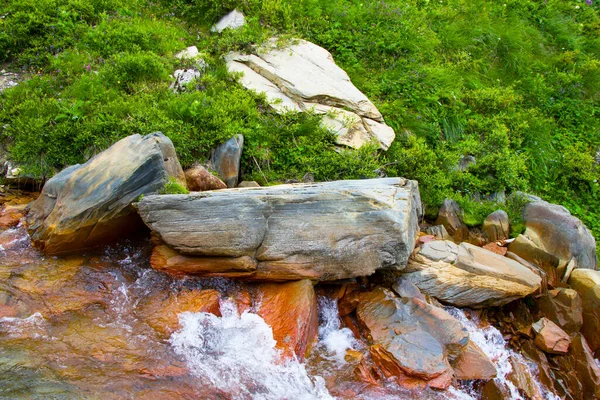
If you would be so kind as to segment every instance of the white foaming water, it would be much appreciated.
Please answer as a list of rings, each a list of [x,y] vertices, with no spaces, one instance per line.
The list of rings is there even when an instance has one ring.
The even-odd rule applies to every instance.
[[[359,349],[360,343],[355,339],[351,330],[347,328],[341,328],[341,322],[339,316],[337,300],[323,296],[318,298],[319,310],[319,314],[321,322],[319,329],[319,341],[318,346],[323,346],[326,350],[324,356],[340,364],[346,363],[344,358],[348,349]]]
[[[510,358],[513,357],[521,364],[525,365],[529,368],[524,358],[519,354],[509,349],[500,331],[491,325],[485,328],[480,328],[476,317],[469,319],[463,311],[457,308],[451,307],[446,307],[446,311],[459,320],[468,331],[471,339],[490,359],[495,365],[497,372],[497,376],[495,381],[505,386],[509,389],[512,400],[525,400],[513,383],[508,380],[508,376],[512,371],[512,367],[510,363]],[[552,400],[557,398],[554,394],[549,392],[536,381],[533,383],[537,385],[541,392],[545,394],[546,399]]]
[[[37,312],[26,318],[6,317],[0,318],[0,331],[5,331],[11,338],[21,338],[24,336],[34,339],[42,339],[47,338],[47,322],[41,313]]]
[[[234,304],[226,303],[221,306],[223,317],[218,317],[208,313],[199,313],[183,312],[178,317],[182,328],[171,336],[170,342],[176,353],[184,357],[193,374],[199,378],[202,385],[208,385],[216,389],[225,391],[235,398],[244,399],[332,399],[327,390],[322,378],[309,376],[303,364],[294,359],[283,360],[280,353],[275,347],[275,342],[271,329],[260,316],[248,312],[238,315]]]

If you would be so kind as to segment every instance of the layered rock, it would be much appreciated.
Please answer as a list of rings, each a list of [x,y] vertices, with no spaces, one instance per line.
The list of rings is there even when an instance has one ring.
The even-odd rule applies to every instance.
[[[34,243],[48,254],[58,254],[83,250],[112,241],[143,226],[131,204],[142,195],[158,192],[172,176],[185,184],[185,179],[177,158],[172,142],[161,133],[155,133],[145,136],[133,135],[121,140],[103,152],[97,155],[84,164],[72,166],[62,171],[46,183],[39,198],[32,204],[27,220],[31,237]]]
[[[410,259],[404,275],[409,279],[424,293],[444,302],[461,307],[472,307],[477,308],[502,305],[535,292],[540,286],[541,278],[529,269],[517,262],[486,250],[466,243],[457,245],[449,241],[433,241],[426,244],[415,254]]]
[[[525,234],[542,249],[560,259],[562,265],[567,265],[573,258],[576,262],[576,268],[597,269],[596,246],[595,240],[588,228],[577,218],[571,215],[567,209],[561,206],[542,201],[538,201],[527,204],[524,210],[524,219],[527,227]]]
[[[533,329],[536,334],[535,341],[534,343],[542,350],[548,353],[559,354],[567,354],[570,343],[570,337],[557,325],[548,319],[547,318],[543,318],[532,325]]]
[[[317,299],[311,280],[302,280],[283,284],[263,284],[258,287],[258,303],[257,312],[273,330],[273,336],[277,343],[277,347],[282,349],[284,356],[288,357],[295,354],[301,361],[316,341],[318,330],[318,316]]]
[[[414,246],[421,207],[417,183],[399,177],[357,181],[342,181],[314,184],[285,185],[261,188],[249,188],[192,193],[188,195],[145,196],[138,204],[139,212],[145,222],[173,252],[161,250],[160,265],[154,262],[153,267],[188,273],[206,274],[207,257],[211,262],[221,260],[233,273],[242,272],[249,278],[281,281],[303,279],[327,281],[370,275],[379,269],[403,269]],[[197,271],[192,270],[195,263],[200,267]]]
[[[335,133],[339,144],[357,148],[373,140],[383,149],[387,149],[395,138],[394,130],[385,124],[381,114],[369,99],[354,86],[345,71],[338,67],[328,51],[314,44],[304,40],[296,40],[284,47],[278,47],[277,38],[273,38],[260,48],[256,48],[253,54],[230,53],[226,58],[227,66],[230,72],[243,73],[240,82],[247,88],[266,95],[268,101],[277,112],[294,111],[298,112],[310,110],[315,113],[324,115],[323,124]]]
[[[401,385],[412,387],[426,385],[437,388],[448,388],[454,374],[450,363],[459,356],[469,341],[469,334],[459,321],[442,309],[432,306],[417,298],[397,298],[391,291],[378,287],[373,292],[361,293],[356,313],[361,325],[366,329],[372,342],[370,353],[375,363],[387,377],[395,377]]]

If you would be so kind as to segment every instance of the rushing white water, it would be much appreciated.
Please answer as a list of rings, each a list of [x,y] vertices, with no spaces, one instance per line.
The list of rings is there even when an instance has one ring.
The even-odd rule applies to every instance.
[[[510,392],[510,398],[514,400],[524,400],[524,398],[512,382],[507,379],[512,370],[510,362],[511,357],[529,368],[528,364],[522,356],[509,348],[500,331],[491,325],[484,328],[479,327],[479,321],[476,316],[472,316],[470,320],[462,309],[451,307],[447,307],[446,311],[459,320],[468,331],[471,339],[490,359],[495,365],[497,372],[497,376],[495,379],[498,383],[508,388]],[[534,381],[541,393],[549,400],[558,399],[554,394],[549,392],[538,382]]]
[[[339,316],[337,300],[323,296],[318,298],[320,323],[319,330],[319,341],[317,345],[324,348],[323,356],[341,365],[345,363],[345,357],[347,350],[352,349],[357,350],[361,345],[354,337],[350,329],[346,328],[341,328],[341,322]]]
[[[194,375],[200,379],[201,383],[226,392],[238,399],[331,399],[322,378],[318,377],[310,377],[303,365],[295,359],[283,360],[280,353],[275,347],[275,342],[271,329],[260,316],[246,312],[239,316],[233,304],[222,304],[222,318],[206,313],[193,313],[187,312],[180,314],[180,324],[182,328],[171,336],[170,342],[176,353],[183,357]]]

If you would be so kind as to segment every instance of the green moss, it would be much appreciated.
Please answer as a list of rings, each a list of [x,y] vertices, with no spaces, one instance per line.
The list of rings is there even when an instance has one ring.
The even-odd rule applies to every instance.
[[[189,194],[189,191],[174,178],[170,178],[163,188],[163,189],[158,193],[162,195],[169,194]]]

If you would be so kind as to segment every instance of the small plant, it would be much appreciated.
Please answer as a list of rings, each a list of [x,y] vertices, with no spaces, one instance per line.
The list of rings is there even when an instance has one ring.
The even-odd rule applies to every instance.
[[[171,177],[160,192],[158,193],[163,195],[166,194],[189,194],[189,192],[184,186],[177,182],[176,178]]]

